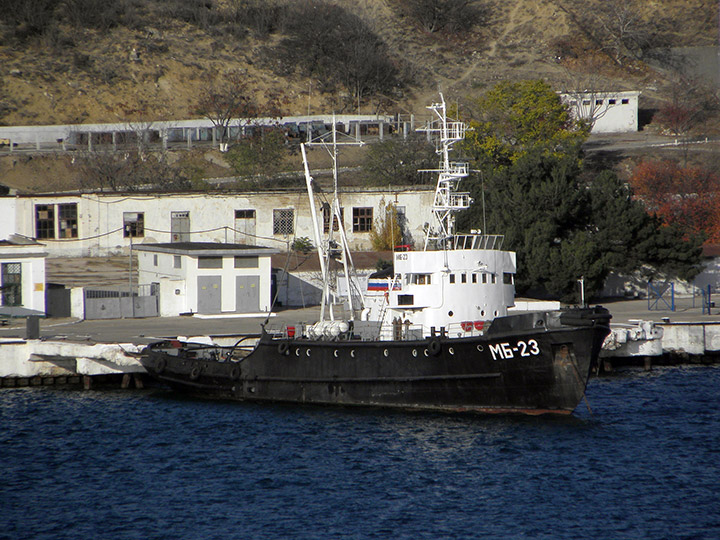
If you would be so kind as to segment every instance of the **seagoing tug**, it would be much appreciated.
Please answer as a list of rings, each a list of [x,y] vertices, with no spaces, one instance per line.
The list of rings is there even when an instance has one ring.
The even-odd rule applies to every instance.
[[[140,360],[151,376],[175,389],[196,396],[253,401],[393,408],[480,413],[569,414],[578,406],[609,329],[610,313],[603,307],[581,307],[548,311],[509,312],[514,303],[515,252],[502,250],[503,236],[474,231],[465,234],[455,232],[455,214],[473,204],[468,192],[457,191],[461,182],[469,173],[467,163],[449,161],[451,146],[465,137],[465,123],[447,120],[445,100],[439,102],[430,106],[434,118],[424,129],[436,135],[440,160],[433,206],[434,226],[427,227],[423,250],[394,252],[393,269],[371,275],[362,289],[353,278],[352,259],[342,226],[334,240],[332,228],[325,239],[321,235],[305,147],[322,144],[333,158],[335,187],[331,208],[334,218],[342,224],[337,179],[337,136],[335,130],[319,140],[302,143],[306,181],[324,283],[320,320],[313,324],[298,324],[272,328],[263,323],[260,336],[245,336],[232,346],[219,346],[207,338],[194,341],[163,340],[147,346]],[[329,264],[331,258],[340,260],[344,268],[345,298],[331,291]]]

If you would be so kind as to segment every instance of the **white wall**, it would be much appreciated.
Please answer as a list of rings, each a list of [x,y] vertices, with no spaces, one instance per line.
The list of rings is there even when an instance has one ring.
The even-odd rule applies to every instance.
[[[182,268],[178,269],[174,268],[174,254],[138,251],[139,284],[160,283],[160,316],[176,316],[182,313],[198,313],[198,297],[197,282],[199,276],[220,276],[222,292],[221,299],[221,312],[236,313],[236,276],[259,276],[259,307],[262,312],[269,311],[271,303],[271,260],[270,256],[258,257],[258,268],[234,268],[234,256],[223,256],[223,268],[198,268],[197,256],[180,255]],[[153,265],[157,256],[157,266]]]
[[[21,307],[38,311],[45,312],[45,246],[34,244],[30,245],[17,245],[1,246],[0,251],[0,263],[21,263]]]
[[[188,211],[190,216],[191,242],[235,242],[235,210],[252,209],[256,211],[256,238],[248,238],[244,243],[283,249],[296,237],[314,237],[307,195],[303,190],[232,194],[148,194],[116,195],[106,194],[0,197],[0,215],[14,215],[14,228],[9,217],[0,222],[6,229],[15,228],[12,232],[33,238],[35,234],[34,211],[36,204],[53,204],[76,203],[78,212],[78,239],[41,239],[50,257],[71,256],[105,256],[113,254],[127,253],[131,240],[123,236],[123,212],[144,212],[145,237],[133,239],[133,243],[159,243],[170,242],[171,212]],[[379,216],[381,202],[392,202],[405,207],[408,231],[417,245],[422,242],[424,223],[433,221],[430,210],[433,200],[434,190],[429,188],[424,191],[407,191],[384,189],[346,191],[342,196],[345,228],[351,250],[371,250],[369,232],[352,233],[352,207],[373,207],[374,219]],[[293,208],[295,217],[295,235],[288,237],[273,233],[273,209]]]
[[[561,100],[570,106],[570,112],[574,118],[595,119],[591,133],[613,133],[636,132],[638,128],[638,112],[640,92],[631,92],[577,92],[561,94]]]

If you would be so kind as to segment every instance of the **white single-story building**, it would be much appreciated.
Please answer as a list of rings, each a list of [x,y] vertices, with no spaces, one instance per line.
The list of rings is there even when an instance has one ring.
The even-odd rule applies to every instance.
[[[566,92],[560,93],[562,101],[570,107],[570,111],[574,119],[581,119],[592,123],[591,133],[625,133],[638,131],[638,108],[640,91],[633,91],[604,92],[596,91],[580,91],[578,92]]]
[[[279,251],[274,249],[248,245],[205,242],[179,242],[175,243],[149,244],[135,246],[138,252],[138,285],[155,285],[159,290],[159,316],[174,316],[190,313],[205,314],[270,312],[272,303],[271,268],[271,255]]]
[[[0,316],[5,317],[20,317],[30,315],[41,315],[45,313],[45,258],[47,254],[44,245],[33,240],[16,235],[9,235],[8,239],[0,241]]]
[[[314,239],[313,226],[307,193],[303,188],[249,192],[214,192],[158,193],[154,192],[25,194],[0,197],[0,238],[16,233],[44,243],[49,257],[104,256],[127,253],[132,246],[173,242],[199,242],[236,243],[286,249],[297,239]],[[372,249],[370,233],[384,216],[386,204],[393,202],[402,221],[405,236],[398,244],[420,244],[424,237],[424,225],[432,218],[429,208],[433,205],[434,189],[426,185],[421,188],[346,188],[341,197],[342,221],[350,248],[359,251]],[[328,205],[322,208],[322,192],[318,197],[318,224],[321,231],[329,231],[331,218]]]

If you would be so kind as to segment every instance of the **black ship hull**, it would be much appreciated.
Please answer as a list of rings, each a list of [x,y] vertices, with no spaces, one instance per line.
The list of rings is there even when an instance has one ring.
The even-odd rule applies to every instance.
[[[596,307],[579,309],[521,314],[495,319],[483,336],[453,337],[441,334],[415,341],[363,341],[349,337],[332,341],[295,338],[263,332],[256,345],[242,352],[242,346],[222,347],[163,341],[147,346],[141,361],[151,376],[175,389],[195,396],[255,401],[262,401],[487,413],[570,414],[581,400],[604,339],[609,332],[610,315],[605,308]]]

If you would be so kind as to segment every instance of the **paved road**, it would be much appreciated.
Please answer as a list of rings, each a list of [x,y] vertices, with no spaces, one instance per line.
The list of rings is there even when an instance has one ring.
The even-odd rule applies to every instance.
[[[160,338],[203,335],[227,336],[258,332],[267,316],[202,318],[182,316],[182,317],[81,321],[70,319],[46,319],[40,321],[42,338],[111,343],[125,343],[146,344]],[[703,314],[698,300],[694,306],[691,298],[676,300],[676,310],[672,311],[666,306],[659,304],[663,309],[648,310],[648,300],[638,300],[607,302],[603,304],[610,309],[613,316],[613,324],[629,324],[635,320],[652,320],[659,323],[666,318],[672,323],[693,322],[720,322],[720,309],[714,309],[712,315]],[[279,326],[300,322],[315,322],[319,316],[319,306],[301,309],[284,309],[268,319],[268,327]],[[0,328],[0,338],[16,337],[24,338],[26,334],[25,321],[17,320],[9,327]]]
[[[89,341],[107,343],[127,343],[144,344],[166,337],[208,335],[218,336],[257,333],[261,332],[261,324],[267,319],[266,315],[248,317],[228,317],[206,318],[184,316],[179,317],[131,319],[96,320],[56,319],[44,319],[40,321],[41,339],[61,339],[75,341]],[[288,323],[305,322],[315,322],[319,317],[319,306],[302,309],[280,311],[268,319],[267,327],[282,326]],[[24,320],[17,320],[9,327],[0,329],[0,338],[17,337],[24,338],[27,334]]]

